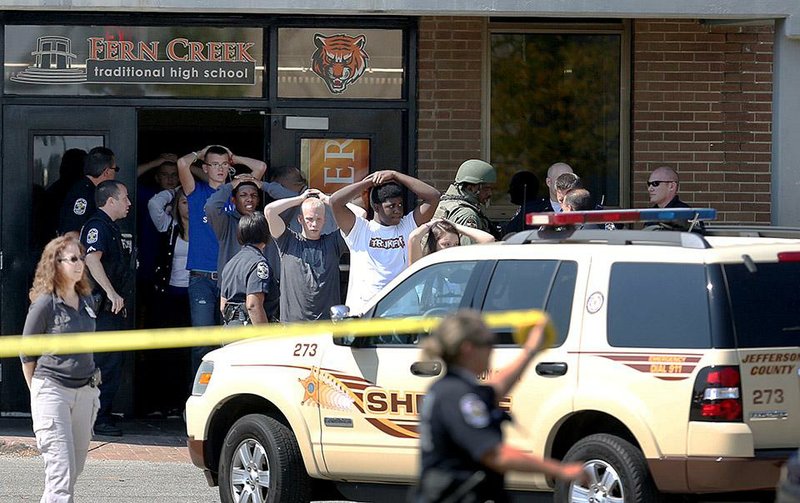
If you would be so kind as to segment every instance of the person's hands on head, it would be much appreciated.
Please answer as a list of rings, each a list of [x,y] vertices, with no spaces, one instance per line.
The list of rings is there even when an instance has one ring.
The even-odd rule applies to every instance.
[[[162,162],[170,162],[177,163],[178,156],[176,154],[170,153],[161,153],[160,155],[159,153],[159,158]]]
[[[310,197],[320,198],[321,193],[318,189],[308,188],[301,194],[304,200]]]
[[[235,176],[231,182],[233,189],[237,189],[238,185],[246,181],[251,182],[256,182],[256,180],[251,174],[247,173],[243,173]]]
[[[372,173],[374,185],[381,185],[395,179],[396,171],[390,170],[383,170]]]

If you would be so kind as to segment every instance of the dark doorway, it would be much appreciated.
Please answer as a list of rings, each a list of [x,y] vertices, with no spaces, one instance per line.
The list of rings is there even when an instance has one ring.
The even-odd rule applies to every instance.
[[[161,167],[163,163],[210,145],[223,145],[237,155],[260,159],[265,157],[265,135],[264,116],[257,112],[205,109],[151,109],[138,111],[138,147],[139,175],[137,187],[137,213],[136,218],[139,255],[139,268],[137,272],[137,288],[138,294],[137,327],[144,329],[189,326],[188,299],[185,291],[179,287],[168,288],[168,294],[160,293],[155,285],[154,271],[158,263],[163,261],[168,250],[167,233],[159,233],[154,225],[148,210],[148,201],[160,191],[180,183],[168,173],[177,173],[176,168]],[[156,350],[136,351],[135,360],[134,413],[138,416],[157,417],[180,413],[189,394],[192,377],[188,347]]]

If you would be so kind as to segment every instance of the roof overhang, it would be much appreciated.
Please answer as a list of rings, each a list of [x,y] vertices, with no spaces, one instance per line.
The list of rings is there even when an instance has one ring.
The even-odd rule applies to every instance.
[[[789,0],[671,0],[493,0],[248,0],[126,0],[6,0],[1,10],[77,11],[160,12],[284,14],[299,15],[346,15],[421,16],[447,16],[577,18],[617,18],[626,19],[649,18],[673,18],[740,21],[746,23],[756,20],[785,19],[785,36],[800,37],[800,2]]]

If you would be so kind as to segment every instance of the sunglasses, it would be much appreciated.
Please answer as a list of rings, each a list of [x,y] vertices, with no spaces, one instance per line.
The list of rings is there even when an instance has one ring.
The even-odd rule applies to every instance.
[[[56,259],[60,262],[69,262],[73,264],[77,263],[79,261],[83,262],[84,260],[85,262],[85,256],[81,255],[82,256],[73,256]]]
[[[646,182],[648,187],[659,187],[661,183],[675,183],[675,181],[661,180],[653,180],[655,181],[650,181]]]

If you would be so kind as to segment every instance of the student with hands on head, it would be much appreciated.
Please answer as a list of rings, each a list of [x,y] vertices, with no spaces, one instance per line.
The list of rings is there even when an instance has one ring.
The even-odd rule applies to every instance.
[[[472,243],[481,244],[495,241],[494,235],[476,228],[453,223],[444,219],[434,219],[422,225],[410,233],[409,240],[409,266],[421,258],[437,251],[454,246],[460,246],[462,236],[467,237]]]
[[[431,219],[439,201],[440,193],[433,187],[413,177],[395,171],[385,170],[370,174],[361,181],[338,190],[331,196],[330,203],[336,221],[351,252],[351,270],[346,303],[354,313],[362,313],[369,300],[406,267],[408,258],[408,238],[413,229]],[[357,215],[346,204],[365,190],[369,190],[370,205],[375,213],[371,221]],[[412,211],[404,215],[403,198],[403,186],[414,193],[422,202]]]
[[[307,189],[298,196],[274,201],[265,207],[264,212],[269,224],[270,232],[276,243],[280,254],[281,273],[280,318],[282,322],[330,319],[330,307],[340,304],[339,259],[346,249],[346,244],[338,231],[323,233],[326,223],[326,207],[330,197],[315,189]],[[302,230],[298,233],[287,226],[280,214],[299,206],[301,211],[297,218]]]

